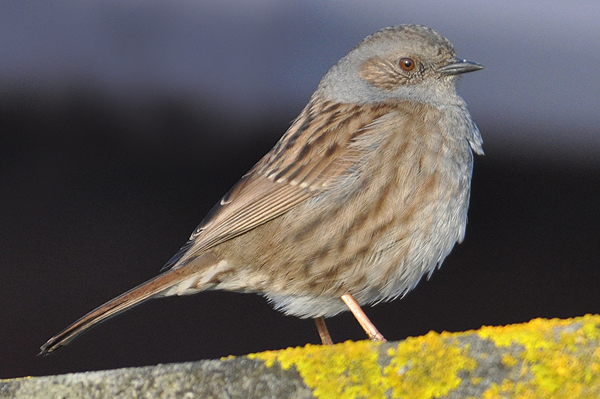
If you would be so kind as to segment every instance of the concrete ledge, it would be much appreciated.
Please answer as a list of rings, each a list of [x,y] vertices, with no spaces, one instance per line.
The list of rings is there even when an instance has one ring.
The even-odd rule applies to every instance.
[[[600,315],[587,316],[564,320],[536,319],[528,323],[501,327],[484,327],[479,330],[460,333],[429,333],[424,336],[383,344],[366,341],[347,342],[330,347],[314,345],[224,359],[43,377],[33,377],[0,381],[0,398],[246,398],[423,398],[600,398]]]

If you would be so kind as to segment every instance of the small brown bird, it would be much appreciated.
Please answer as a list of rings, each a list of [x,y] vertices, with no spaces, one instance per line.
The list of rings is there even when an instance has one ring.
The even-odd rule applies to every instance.
[[[416,25],[402,25],[383,29],[367,37],[336,64],[322,79],[307,105],[273,149],[250,170],[215,206],[192,234],[189,240],[163,268],[161,274],[95,309],[46,342],[41,348],[40,355],[53,352],[97,324],[146,300],[166,296],[191,294],[214,289],[263,294],[278,310],[290,315],[315,319],[323,343],[332,343],[322,318],[333,316],[350,308],[371,339],[383,341],[383,337],[362,311],[360,305],[390,301],[409,292],[425,274],[430,275],[464,236],[466,224],[474,153],[482,154],[482,138],[461,97],[456,94],[455,81],[459,74],[482,69],[481,65],[457,58],[451,43],[433,29]]]

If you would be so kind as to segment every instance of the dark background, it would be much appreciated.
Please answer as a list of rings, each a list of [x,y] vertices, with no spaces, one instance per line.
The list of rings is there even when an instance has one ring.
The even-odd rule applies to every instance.
[[[600,53],[589,38],[598,37],[599,6],[585,1],[562,11],[558,4],[520,9],[510,1],[499,9],[478,8],[473,2],[448,2],[449,9],[434,9],[428,4],[398,6],[377,1],[378,9],[365,12],[364,5],[311,2],[298,6],[261,2],[242,10],[226,2],[220,7],[173,2],[170,8],[150,1],[147,5],[53,2],[3,3],[0,24],[0,269],[5,277],[0,294],[0,379],[213,358],[320,342],[313,322],[279,315],[260,296],[215,292],[149,302],[105,323],[50,357],[35,357],[39,347],[52,335],[94,307],[155,275],[186,239],[213,204],[274,144],[307,100],[325,71],[365,35],[390,24],[409,22],[426,23],[451,38],[461,56],[486,64],[486,70],[465,76],[458,86],[484,136],[486,155],[476,159],[466,241],[455,248],[440,270],[401,300],[367,309],[369,316],[389,340],[436,331],[455,331],[527,321],[536,317],[568,317],[600,312],[600,202],[600,142],[598,134],[600,85],[593,70]],[[334,341],[364,339],[364,333],[349,313],[328,320]]]

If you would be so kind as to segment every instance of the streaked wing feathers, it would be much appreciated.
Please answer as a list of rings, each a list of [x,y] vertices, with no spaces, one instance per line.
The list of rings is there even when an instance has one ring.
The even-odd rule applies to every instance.
[[[366,129],[376,119],[389,112],[389,108],[383,107],[366,109],[354,105],[325,102],[317,102],[318,107],[312,101],[294,122],[290,128],[273,149],[258,163],[216,204],[180,250],[163,268],[181,267],[196,254],[229,240],[281,215],[300,203],[326,190],[333,181],[356,162],[360,157],[355,147],[351,145]]]

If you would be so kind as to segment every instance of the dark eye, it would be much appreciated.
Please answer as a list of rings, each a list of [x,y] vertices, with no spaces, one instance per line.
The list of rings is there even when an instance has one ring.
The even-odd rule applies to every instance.
[[[410,58],[401,58],[399,61],[399,65],[401,68],[402,69],[406,71],[412,71],[415,67],[415,62]]]

